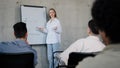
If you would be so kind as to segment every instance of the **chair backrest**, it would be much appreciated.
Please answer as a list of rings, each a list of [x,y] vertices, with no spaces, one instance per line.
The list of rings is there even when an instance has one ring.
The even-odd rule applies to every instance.
[[[34,68],[34,54],[32,53],[0,53],[0,68]]]
[[[77,52],[73,52],[69,54],[68,65],[69,67],[67,68],[75,68],[75,67],[78,63],[79,62],[83,60],[84,58],[89,57],[93,57],[97,54],[99,53],[85,53]]]

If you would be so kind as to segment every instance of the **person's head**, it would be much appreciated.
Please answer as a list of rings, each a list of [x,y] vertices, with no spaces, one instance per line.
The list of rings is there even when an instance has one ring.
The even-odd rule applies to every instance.
[[[90,34],[94,35],[98,35],[99,34],[98,29],[95,22],[93,20],[89,20],[88,25],[88,34],[92,35]]]
[[[18,38],[25,38],[26,40],[27,36],[27,31],[26,24],[23,22],[19,22],[13,25],[14,33],[15,37]]]
[[[100,35],[102,36],[104,42],[105,40],[106,44],[115,43],[120,43],[120,0],[95,0],[94,4],[93,2],[92,11],[92,17],[97,25],[99,30]]]
[[[52,18],[56,18],[57,16],[56,12],[54,8],[50,8],[49,11],[49,17]]]

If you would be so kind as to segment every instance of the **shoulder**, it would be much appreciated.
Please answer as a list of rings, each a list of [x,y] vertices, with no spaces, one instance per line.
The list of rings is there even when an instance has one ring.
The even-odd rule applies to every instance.
[[[82,38],[78,39],[78,41],[84,41],[85,39],[86,38]]]
[[[99,66],[102,60],[101,58],[98,59],[98,58],[95,57],[94,59],[93,57],[89,57],[83,60],[82,62],[79,62],[79,64],[76,67],[76,68],[80,68],[81,67],[81,68],[96,68],[96,66]],[[86,65],[86,64],[88,64]],[[97,68],[98,68],[98,67]]]
[[[113,56],[108,54],[109,53],[105,53],[103,52],[94,57],[89,57],[85,59],[81,62],[80,61],[76,68],[81,68],[79,67],[84,68],[120,68],[117,66],[120,66],[119,63],[120,62],[119,57],[113,58]],[[107,64],[106,65],[106,63],[107,63]],[[110,64],[109,65],[109,63],[110,63]],[[86,66],[86,64],[87,64],[87,65]]]
[[[10,48],[10,46],[8,46],[12,44],[9,42],[0,42],[0,52],[2,52],[8,48]]]
[[[53,20],[60,21],[58,20],[60,19],[56,18]]]
[[[80,38],[82,39],[79,39],[75,42],[84,42],[85,40],[85,38]]]
[[[60,23],[59,19],[57,18],[54,19],[54,20],[59,23]]]
[[[82,45],[83,45],[85,39],[84,38],[80,38],[82,39],[79,39],[72,44],[73,45],[77,46]]]
[[[0,46],[3,45],[7,45],[12,43],[10,42],[0,42]]]

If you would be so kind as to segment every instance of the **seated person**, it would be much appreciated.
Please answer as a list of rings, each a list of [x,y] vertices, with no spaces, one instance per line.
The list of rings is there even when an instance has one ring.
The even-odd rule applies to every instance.
[[[36,66],[37,62],[37,52],[33,49],[32,48],[28,43],[27,40],[27,35],[28,37],[27,31],[26,24],[22,22],[19,22],[17,23],[13,26],[14,30],[14,34],[16,38],[16,40],[15,41],[7,42],[1,42],[0,45],[0,52],[3,53],[19,53],[30,52],[34,53],[34,63]]]
[[[120,0],[95,0],[95,3],[94,1],[93,5],[91,13],[92,11],[92,17],[95,21],[96,25],[97,24],[100,35],[102,38],[105,44],[107,45],[105,49],[99,54],[93,58],[91,57],[85,59],[81,62],[79,62],[79,66],[78,64],[77,68],[120,68],[120,10],[117,9],[120,9]]]
[[[69,45],[71,46],[67,48],[64,52],[59,55],[60,60],[64,62],[65,64],[66,66],[68,61],[69,55],[72,51],[73,52],[88,52],[86,53],[91,52],[97,52],[102,51],[105,47],[105,46],[100,40],[98,36],[99,35],[96,25],[93,20],[90,20],[88,23],[88,34],[89,36],[88,37],[77,40],[76,42],[71,45]]]

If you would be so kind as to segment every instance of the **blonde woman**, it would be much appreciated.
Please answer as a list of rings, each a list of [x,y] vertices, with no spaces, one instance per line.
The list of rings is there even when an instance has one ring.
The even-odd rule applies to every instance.
[[[50,10],[49,8],[49,16],[50,18],[46,25],[46,28],[42,27],[39,27],[39,29],[43,32],[47,34],[46,42],[47,46],[47,52],[49,64],[49,68],[53,68],[55,66],[57,65],[55,64],[54,65],[54,66],[52,65],[54,64],[52,63],[56,63],[56,59],[55,61],[54,59],[55,62],[54,62],[53,61],[53,52],[57,51],[58,50],[59,50],[61,39],[61,34],[62,30],[60,22],[57,18],[57,15],[55,9],[51,8]]]

